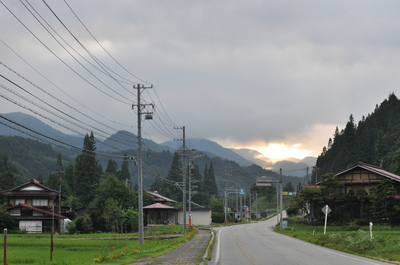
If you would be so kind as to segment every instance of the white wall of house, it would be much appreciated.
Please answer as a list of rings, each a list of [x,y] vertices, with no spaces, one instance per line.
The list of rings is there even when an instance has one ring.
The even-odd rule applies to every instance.
[[[192,209],[192,225],[196,226],[201,225],[210,225],[211,223],[211,209],[206,208],[208,209]],[[178,209],[178,214],[177,223],[181,225],[183,224],[183,213],[182,209]],[[189,225],[189,213],[187,210],[186,215],[186,225]]]

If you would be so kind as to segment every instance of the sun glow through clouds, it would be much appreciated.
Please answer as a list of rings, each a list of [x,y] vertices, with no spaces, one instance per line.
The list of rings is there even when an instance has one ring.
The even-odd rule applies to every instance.
[[[261,153],[272,161],[275,162],[281,160],[285,158],[293,158],[302,159],[313,154],[310,150],[301,149],[301,144],[296,144],[289,146],[286,145],[282,143],[269,143],[271,144],[250,147],[250,149],[256,150],[257,151]]]

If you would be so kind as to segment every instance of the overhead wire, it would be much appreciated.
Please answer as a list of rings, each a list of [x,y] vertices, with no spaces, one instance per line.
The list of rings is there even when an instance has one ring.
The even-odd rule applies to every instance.
[[[98,123],[106,127],[107,128],[112,130],[118,132],[116,129],[101,122],[96,120],[73,107],[53,95],[34,83],[23,76],[2,62],[0,60],[0,64],[2,65],[22,79],[49,96],[68,107],[89,119]],[[44,101],[40,98],[32,93],[28,92],[27,90],[16,84],[10,80],[8,81],[12,83],[27,93],[40,101],[56,110],[70,118],[83,124],[88,124],[85,122],[83,122],[72,116],[51,105]],[[105,134],[109,136],[111,136],[111,134],[104,131],[93,126],[88,125],[90,128]],[[7,80],[9,79],[0,74],[0,76]],[[114,138],[122,140],[121,138],[114,136],[113,140]],[[122,131],[122,134],[126,134],[124,135],[131,136],[129,135],[128,135]]]
[[[2,85],[0,86],[3,88],[24,100],[55,116],[84,130],[89,131],[88,128],[83,126],[76,123],[77,122],[84,124],[87,124],[66,113],[46,102],[40,98],[26,90],[26,89],[0,74],[0,78],[1,77],[6,80],[12,84],[38,100],[44,104],[63,114],[76,122],[68,120],[62,116],[52,111],[47,109],[40,105],[32,101],[20,94],[19,94],[6,86]],[[85,135],[79,132],[72,129],[41,114],[31,109],[25,108],[44,118],[48,119],[48,120],[76,133],[81,135]],[[90,125],[87,125],[91,128],[99,132],[103,133],[103,138],[105,134],[109,136],[112,135],[102,130]],[[11,102],[16,103],[15,101],[11,101],[11,99],[7,99]],[[118,138],[117,136],[113,138]],[[114,139],[114,141],[119,142]],[[18,105],[22,107],[22,105]]]
[[[53,51],[40,39],[10,10],[3,2],[4,1],[0,0],[0,2],[10,13],[33,37],[37,40],[51,53],[61,62],[68,68],[83,80],[91,86],[97,90],[119,102],[129,105],[131,104],[130,102],[126,101],[124,101],[115,97],[104,91],[92,83],[86,78],[84,77],[63,60]],[[77,61],[81,66],[87,70],[78,60]],[[93,75],[90,71],[87,72],[91,73],[97,80],[97,77]],[[113,89],[109,88],[110,89],[116,93],[118,94],[120,93],[115,92]],[[75,59],[76,60],[75,56],[70,55]]]
[[[168,128],[168,126],[174,125],[173,121],[170,118],[164,108],[159,98],[157,92],[156,94],[157,98],[163,111],[159,112],[161,116],[158,116],[160,121],[163,125],[156,124],[157,128],[158,126],[158,131],[166,137],[174,137],[174,136]],[[63,63],[69,68],[73,71],[80,77],[79,73],[76,72],[68,65],[58,56],[42,41],[17,17],[4,3],[0,0],[1,4],[11,13],[23,27],[27,30],[49,51]],[[131,75],[139,80],[148,84],[150,84],[150,83],[143,80],[134,75],[130,72],[117,61],[101,44],[93,35],[83,23],[76,14],[70,7],[65,0],[64,1],[66,4],[74,14],[76,17],[93,38],[112,59],[127,72]],[[123,77],[117,74],[101,62],[92,57],[92,59],[96,61],[96,63],[104,65],[104,66],[115,74],[122,78],[124,78]],[[16,54],[24,61],[33,69],[37,72],[39,72],[33,67],[25,60],[14,51],[12,51]],[[40,75],[57,87],[56,85],[43,75],[42,74]],[[26,1],[39,16],[39,13],[31,6],[27,0]],[[83,79],[84,80],[93,86],[96,87],[87,80],[85,79],[81,76]],[[85,116],[85,117],[89,116],[81,112],[80,114]],[[45,93],[50,96],[52,95],[43,91]],[[2,42],[7,46],[8,46],[3,40]],[[44,0],[43,2],[48,6],[46,2]],[[130,104],[131,103],[125,102],[122,103]],[[42,23],[42,27],[47,28],[43,25]],[[79,112],[76,108],[72,108],[74,109]],[[69,97],[73,99],[76,101],[73,97]],[[104,93],[103,91],[98,89],[100,91]],[[84,106],[84,103],[80,105]],[[56,32],[54,29],[52,31]],[[79,42],[78,38],[76,40]],[[100,124],[105,125],[99,122]],[[64,47],[63,45],[64,49],[67,49]],[[164,125],[164,129],[162,128]],[[62,23],[61,21],[58,22]],[[90,53],[89,51],[86,52]],[[23,80],[27,81],[26,79]],[[44,18],[43,21],[45,21]],[[49,23],[48,26],[50,26]],[[54,35],[53,38],[55,38]],[[65,93],[64,90],[63,93]],[[164,111],[165,115],[163,113]],[[32,12],[31,13],[33,16]],[[127,78],[126,81],[128,80]]]
[[[86,26],[76,13],[66,1],[67,0],[64,0],[64,1],[67,6],[71,11],[77,19],[85,29],[90,35],[105,52],[109,55],[111,59],[115,62],[124,70],[133,77],[147,84],[152,84],[138,77],[132,73],[127,69],[112,56],[97,39]]]
[[[47,116],[40,113],[20,103],[19,103],[12,99],[0,93],[0,97],[1,97],[16,105],[17,105],[33,113],[58,125],[79,135],[84,136],[86,135],[69,127],[52,119]],[[19,96],[26,101],[27,101],[43,109],[42,107],[38,105],[26,98],[21,95],[18,95]],[[100,144],[102,144],[116,150],[122,151],[124,150],[119,149],[114,146],[109,145],[103,142]],[[2,84],[0,84],[0,86],[8,91],[13,92],[11,93],[15,92],[10,89]],[[17,95],[17,93],[13,93],[15,94]],[[58,115],[55,116],[59,117]]]
[[[102,71],[90,63],[91,65],[104,74],[108,76],[118,83],[121,87],[125,89],[129,94],[134,95],[134,94],[120,83],[120,82],[124,82],[126,81],[121,81],[117,79],[109,73],[107,71],[104,66],[104,65],[94,54],[89,51],[86,47],[71,31],[59,17],[54,11],[47,3],[45,0],[42,0],[43,2],[50,11],[73,38],[83,49],[103,70],[104,71]],[[128,82],[130,83],[125,83],[131,85],[135,83],[131,82]],[[24,1],[28,2],[28,0]],[[84,58],[83,55],[82,58]],[[62,37],[61,38],[64,40]]]
[[[0,41],[18,57],[34,71],[47,81],[65,95],[69,98],[77,103],[82,107],[88,110],[102,118],[103,118],[115,124],[117,124],[128,127],[132,127],[132,125],[123,124],[118,122],[103,115],[88,107],[87,104],[84,104],[77,100],[61,88],[40,72],[27,61],[13,49],[2,39],[0,37]],[[94,118],[90,116],[85,114],[77,109],[70,106],[70,108],[72,108],[79,113],[94,120]],[[97,122],[103,125],[103,124],[98,121],[95,122]],[[8,66],[4,66],[10,69],[11,70]]]
[[[118,156],[110,154],[103,153],[82,148],[80,148],[71,144],[66,143],[57,139],[36,131],[26,126],[20,124],[12,120],[7,118],[0,114],[0,118],[18,126],[33,133],[41,136],[45,138],[63,145],[68,146],[72,148],[87,152],[89,152],[89,154],[95,154],[100,156],[107,157],[124,158],[124,156]],[[32,135],[24,131],[11,126],[5,123],[0,121],[0,123],[10,128],[18,131],[34,138],[45,141],[42,138]]]

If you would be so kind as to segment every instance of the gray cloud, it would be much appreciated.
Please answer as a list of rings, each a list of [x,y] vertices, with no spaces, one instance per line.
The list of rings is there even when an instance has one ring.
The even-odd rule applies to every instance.
[[[86,25],[107,50],[132,73],[155,86],[157,96],[152,92],[143,95],[148,102],[155,100],[160,112],[164,109],[175,124],[187,126],[188,137],[217,139],[227,144],[245,145],[257,141],[284,143],[291,145],[298,143],[305,149],[318,153],[327,142],[324,135],[333,135],[335,126],[343,127],[352,113],[357,121],[370,112],[392,92],[397,92],[399,61],[400,34],[398,13],[400,4],[396,1],[247,1],[97,1],[68,1]],[[102,115],[115,119],[114,125],[119,129],[130,128],[135,133],[135,117],[129,105],[112,99],[80,79],[32,37],[9,13],[4,7],[0,5],[0,20],[3,25],[1,39],[55,83],[67,91],[71,96]],[[5,4],[31,29],[75,69],[86,78],[116,97],[121,98],[101,84],[63,51],[40,27],[21,5],[15,1],[5,0]],[[99,58],[125,76],[129,76],[110,59],[72,16],[62,0],[48,3],[81,41]],[[72,105],[85,112],[84,108],[63,94],[38,75],[0,42],[3,62],[48,90],[52,94],[59,95]],[[146,137],[161,141],[176,133],[164,115],[159,114],[157,125],[145,124]],[[121,87],[109,80],[104,81],[131,102],[135,102],[135,91],[129,86]],[[66,33],[41,3],[32,3],[55,27],[58,32]],[[18,109],[1,98],[0,113],[14,111]],[[4,75],[12,75],[2,68]],[[103,76],[96,71],[96,77]],[[70,35],[67,40],[72,42]]]

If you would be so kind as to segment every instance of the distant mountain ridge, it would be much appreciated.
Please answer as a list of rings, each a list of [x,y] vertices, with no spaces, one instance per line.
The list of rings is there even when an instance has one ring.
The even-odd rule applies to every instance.
[[[218,157],[236,162],[241,166],[247,167],[255,164],[267,169],[278,172],[280,167],[284,169],[283,174],[293,176],[303,177],[307,173],[303,170],[308,166],[315,165],[316,158],[309,157],[302,160],[290,159],[292,161],[280,161],[276,163],[271,162],[269,158],[254,150],[246,149],[232,149],[226,148],[213,141],[204,139],[188,139],[189,147],[196,148],[211,158]],[[55,139],[79,148],[83,147],[83,136],[73,135],[66,134],[55,129],[38,119],[30,115],[18,112],[14,113],[3,114],[1,115],[26,127]],[[132,150],[137,148],[137,136],[127,131],[118,131],[103,141],[95,135],[97,144],[97,150],[101,152],[120,152],[126,150]],[[167,141],[160,144],[148,139],[142,139],[143,143],[143,148],[156,152],[168,151],[173,152],[180,148],[179,144],[175,141]],[[0,135],[9,136],[20,136],[26,138],[37,139],[29,136],[35,134],[27,130],[28,135],[3,125],[0,125]],[[9,122],[3,122],[13,127],[18,127]],[[56,141],[54,144],[59,145]]]
[[[24,126],[32,130],[58,140],[74,146],[81,147],[83,143],[83,137],[76,135],[69,135],[61,132],[55,129],[47,124],[36,118],[30,115],[24,113],[18,112],[12,112],[14,113],[0,114],[4,117],[15,122]],[[0,135],[9,136],[20,136],[25,138],[36,139],[36,138],[29,135],[36,135],[28,130],[21,128],[14,124],[5,120],[1,120],[6,124],[11,127],[0,125]],[[15,130],[11,128],[16,128],[20,130],[20,131]],[[49,139],[48,141],[55,143]]]
[[[215,142],[210,140],[202,139],[191,138],[187,141],[200,151],[202,151],[210,157],[218,156],[226,159],[234,161],[242,166],[249,166],[255,163],[254,162],[246,159],[230,149],[222,147],[222,146]],[[171,147],[169,148],[177,150],[177,143],[174,141],[168,141],[161,143],[161,145]]]

